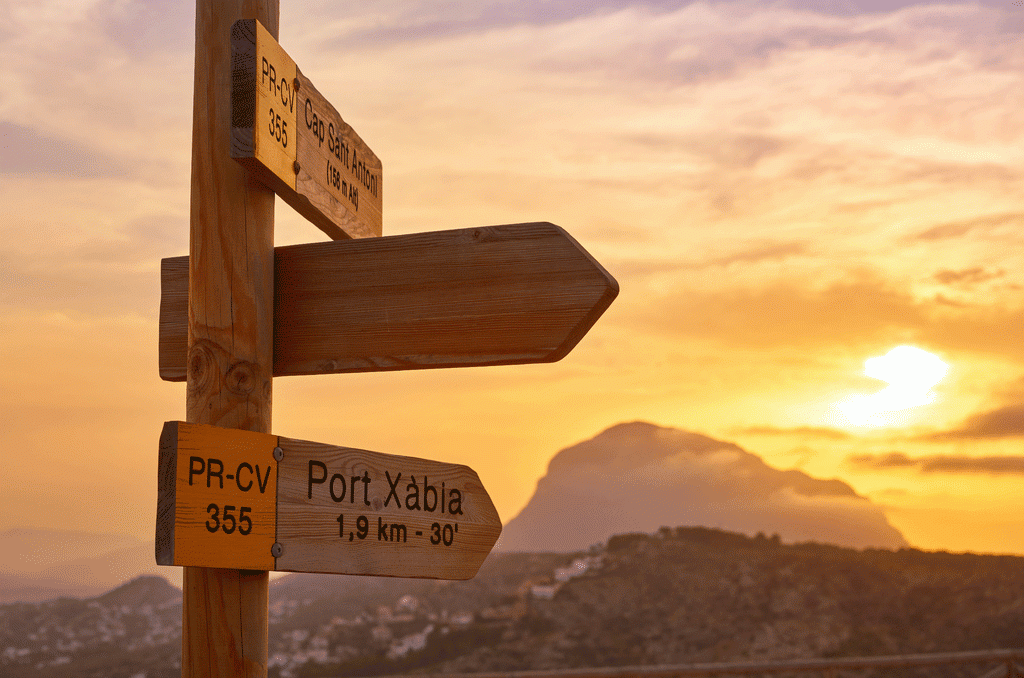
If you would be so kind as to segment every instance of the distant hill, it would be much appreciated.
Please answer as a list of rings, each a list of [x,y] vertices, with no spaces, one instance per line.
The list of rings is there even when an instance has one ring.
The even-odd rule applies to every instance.
[[[153,543],[125,535],[19,528],[0,531],[0,602],[35,602],[62,597],[84,598],[100,594],[143,574],[164,576],[181,585],[181,569],[156,566]]]
[[[169,583],[167,579],[159,576],[141,576],[100,596],[96,600],[103,604],[115,606],[136,608],[146,606],[160,606],[170,603],[180,602],[182,595],[182,590]]]
[[[777,534],[786,542],[814,541],[854,547],[897,548],[908,545],[901,533],[889,524],[882,510],[841,481],[816,479],[799,470],[778,470],[770,467],[757,456],[733,444],[695,433],[638,422],[616,425],[594,438],[557,452],[525,508],[505,525],[497,548],[506,551],[576,551],[606,541],[611,535],[629,532],[653,532],[662,526],[691,525],[726,529],[748,534]]]

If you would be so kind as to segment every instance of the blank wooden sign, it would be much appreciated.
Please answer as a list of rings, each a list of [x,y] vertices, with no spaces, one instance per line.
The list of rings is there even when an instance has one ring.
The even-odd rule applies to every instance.
[[[613,277],[559,226],[540,222],[278,247],[275,251],[274,376],[552,362],[566,356],[617,296],[619,286]],[[186,377],[188,257],[163,259],[159,355],[160,374],[165,380],[182,381]]]
[[[501,522],[476,473],[466,466],[329,445],[264,434],[179,422],[166,422],[161,435],[156,543],[157,564],[226,568],[450,579],[467,579],[474,576],[501,533]]]
[[[232,118],[231,155],[295,209],[334,239],[357,238],[382,235],[382,165],[378,158],[309,80],[265,28],[254,19],[236,21],[232,29]]]

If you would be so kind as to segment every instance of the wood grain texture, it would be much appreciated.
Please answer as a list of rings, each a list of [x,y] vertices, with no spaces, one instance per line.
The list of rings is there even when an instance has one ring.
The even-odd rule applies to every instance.
[[[262,432],[270,432],[273,349],[273,252],[274,192],[251,179],[243,167],[229,157],[232,132],[232,100],[231,27],[239,19],[257,19],[276,37],[279,11],[277,0],[197,0],[191,192],[186,413],[189,422]],[[187,678],[265,677],[267,672],[267,634],[268,574],[185,567],[183,595],[182,677]]]
[[[159,443],[158,478],[158,494],[155,543],[156,564],[168,566],[174,565],[174,543],[176,481],[178,438],[178,422],[166,422],[162,430]]]
[[[552,362],[563,358],[579,341],[618,295],[618,284],[567,232],[550,223],[530,223],[276,248],[275,323],[275,376]],[[166,380],[180,380],[184,374],[180,284],[184,258],[164,259],[159,373]]]
[[[186,381],[186,369],[188,349],[188,322],[189,256],[173,257],[161,260],[161,294],[159,314],[158,362],[161,376],[170,381]]]
[[[308,201],[317,214],[329,219],[351,237],[359,238],[380,236],[382,232],[382,162],[298,68],[298,121],[299,131],[297,153],[299,170],[295,178],[296,193]]]
[[[361,238],[382,235],[382,167],[378,158],[300,70],[274,38],[256,20],[241,20],[232,27],[232,106],[231,155],[258,180],[274,190],[283,200],[333,239]]]
[[[287,571],[467,580],[475,575],[501,533],[501,520],[475,472],[466,466],[310,442],[280,437],[280,445],[283,450],[278,487],[278,540],[284,552],[277,560],[276,569]],[[360,520],[365,520],[365,533],[358,528]]]

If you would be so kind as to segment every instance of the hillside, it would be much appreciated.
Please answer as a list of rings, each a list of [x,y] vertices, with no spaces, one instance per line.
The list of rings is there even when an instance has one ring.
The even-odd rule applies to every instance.
[[[574,666],[596,666],[939,652],[1020,646],[1024,621],[1024,557],[875,550],[860,551],[818,544],[783,545],[776,538],[754,537],[698,528],[681,528],[652,535],[615,536],[601,553],[601,566],[561,585],[550,599],[531,598],[528,611],[501,641],[436,667],[444,671],[524,670]]]
[[[476,579],[464,582],[290,574],[271,584],[269,678],[319,678],[427,672],[467,672],[958,651],[1020,646],[1024,617],[1024,557],[855,549],[810,543],[787,545],[776,536],[749,536],[705,528],[681,527],[650,534],[619,535],[589,552],[572,554],[492,553]],[[173,678],[180,656],[180,592],[160,578],[143,577],[98,598],[0,605],[0,675],[12,678],[58,678],[70,675],[102,678]],[[944,667],[927,676],[974,676],[973,667]],[[900,676],[925,675],[906,670]]]

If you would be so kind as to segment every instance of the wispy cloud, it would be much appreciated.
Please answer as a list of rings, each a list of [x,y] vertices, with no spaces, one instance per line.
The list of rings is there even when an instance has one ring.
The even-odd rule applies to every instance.
[[[1007,272],[1003,270],[992,271],[982,266],[976,266],[959,270],[942,269],[934,274],[934,279],[942,284],[970,286],[1005,277]]]
[[[1024,404],[1011,404],[971,416],[959,427],[951,430],[930,435],[927,439],[936,441],[995,438],[1020,437],[1024,436]]]
[[[1024,222],[1024,213],[1013,212],[992,215],[938,224],[912,236],[912,239],[927,241],[931,241],[960,238],[973,232],[985,232],[1004,227],[1012,227],[1018,231]]]
[[[0,121],[0,136],[3,140],[3,153],[0,157],[0,174],[42,174],[60,175],[78,178],[127,177],[128,169],[126,163],[117,158],[109,156],[102,148],[88,147],[78,141],[46,136],[34,129],[21,125]]]
[[[788,436],[804,438],[815,438],[831,440],[844,440],[853,437],[848,433],[834,428],[805,426],[795,427],[777,427],[765,425],[761,426],[751,426],[735,430],[739,434],[766,436]]]
[[[848,463],[858,467],[877,470],[902,469],[912,469],[922,473],[1014,475],[1024,475],[1024,456],[992,456],[976,457],[945,455],[922,456],[913,458],[901,452],[892,452],[886,454],[876,455],[866,454],[849,456]]]

